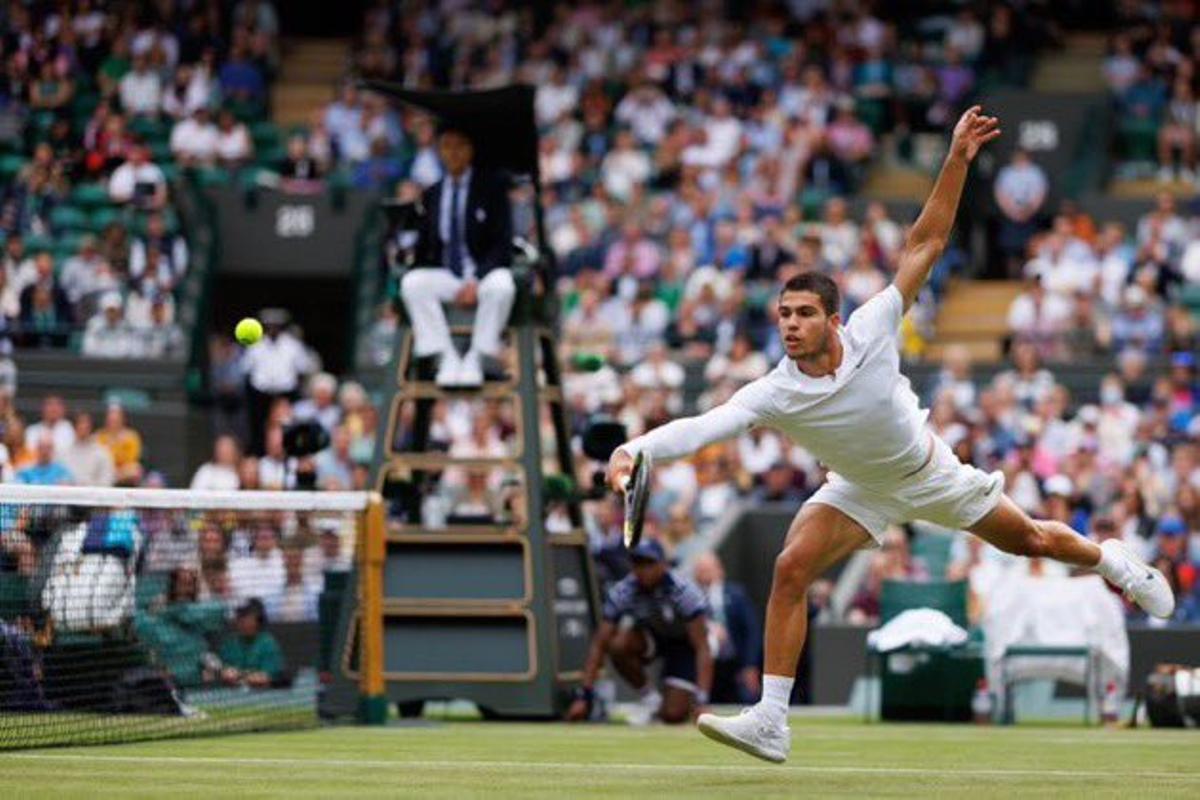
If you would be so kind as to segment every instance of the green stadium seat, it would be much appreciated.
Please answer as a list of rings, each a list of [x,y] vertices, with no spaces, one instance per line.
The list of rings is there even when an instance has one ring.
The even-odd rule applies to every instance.
[[[918,582],[885,580],[882,587],[880,602],[880,622],[885,623],[904,611],[919,608],[932,608],[943,612],[956,624],[964,628],[968,628],[967,605],[967,581],[940,581]]]
[[[152,160],[157,164],[173,161],[173,154],[168,141],[152,141],[149,145]]]
[[[1157,147],[1159,124],[1154,120],[1122,119],[1119,129],[1120,149],[1125,159],[1129,160],[1157,162]]]
[[[256,149],[256,156],[255,161],[259,166],[269,168],[273,170],[278,169],[287,156],[286,150],[283,146],[277,145],[272,147],[260,149]]]
[[[201,187],[209,187],[228,186],[231,182],[231,176],[228,171],[220,167],[206,167],[197,169],[192,172],[197,184]]]
[[[231,100],[226,103],[226,107],[234,114],[235,118],[244,123],[249,123],[263,119],[265,115],[265,110],[262,104],[256,101],[242,100]]]
[[[93,209],[97,207],[111,205],[110,197],[106,186],[100,183],[78,185],[71,193],[71,202],[75,205]]]
[[[28,233],[24,238],[26,252],[33,254],[44,251],[49,252],[53,252],[54,248],[54,238],[46,235]]]
[[[54,242],[53,252],[56,259],[60,261],[75,255],[78,251],[84,234],[79,232],[59,233]]]
[[[887,102],[883,100],[867,99],[858,99],[855,104],[855,114],[877,137],[887,130],[889,114]]]
[[[249,127],[254,144],[257,151],[273,148],[280,145],[282,137],[279,128],[271,121],[253,122]]]
[[[104,405],[117,403],[130,412],[139,411],[145,411],[151,408],[152,400],[148,392],[137,388],[115,387],[107,390],[104,394]]]
[[[937,579],[943,579],[950,560],[953,538],[951,534],[932,531],[925,531],[917,535],[913,540],[911,546],[911,553],[914,559],[921,559],[925,564],[931,577]]]
[[[9,181],[13,180],[25,165],[27,160],[23,155],[17,154],[7,154],[0,157],[0,180]]]
[[[167,591],[170,576],[164,573],[143,572],[138,577],[135,589],[136,607],[141,611],[147,610],[160,598],[164,597]]]
[[[27,134],[31,133],[33,136],[33,141],[37,141],[45,137],[53,125],[57,118],[56,112],[50,111],[39,111],[32,114],[28,117],[27,128]]]
[[[149,141],[152,140],[156,141],[162,139],[164,135],[169,136],[169,130],[163,122],[157,119],[146,117],[134,117],[129,124],[129,128],[132,133]]]
[[[50,224],[57,231],[76,231],[89,229],[89,218],[87,212],[80,208],[72,205],[63,205],[54,209],[50,215]]]
[[[172,160],[167,162],[159,163],[158,165],[163,173],[164,177],[168,183],[174,183],[179,179],[181,172],[180,167]]]
[[[115,222],[119,222],[122,217],[122,213],[119,209],[113,208],[99,208],[92,212],[89,218],[89,226],[92,232],[99,234]]]
[[[178,214],[174,209],[167,208],[159,212],[163,220],[165,229],[168,234],[174,234],[178,232],[180,225]],[[140,236],[145,234],[149,212],[136,212],[130,223],[130,228],[133,233]]]
[[[77,92],[71,104],[71,113],[73,118],[90,118],[99,104],[101,99],[100,95],[95,92]]]
[[[0,618],[10,620],[21,614],[27,613],[31,610],[30,593],[30,581],[28,577],[12,572],[0,572]]]
[[[1194,316],[1200,316],[1200,284],[1186,285],[1182,291],[1180,299],[1184,306],[1187,307]]]

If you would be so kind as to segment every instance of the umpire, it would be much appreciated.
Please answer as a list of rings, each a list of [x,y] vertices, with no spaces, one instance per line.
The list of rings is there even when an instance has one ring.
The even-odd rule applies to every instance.
[[[708,608],[703,594],[694,583],[669,569],[661,543],[646,539],[630,552],[632,572],[609,589],[603,607],[603,620],[592,640],[581,686],[566,716],[571,722],[588,718],[593,704],[595,680],[607,656],[621,676],[641,694],[637,722],[647,722],[656,715],[665,723],[683,723],[706,704],[713,679],[713,660],[707,640]],[[649,680],[646,667],[653,661],[661,662],[659,681],[661,689]]]

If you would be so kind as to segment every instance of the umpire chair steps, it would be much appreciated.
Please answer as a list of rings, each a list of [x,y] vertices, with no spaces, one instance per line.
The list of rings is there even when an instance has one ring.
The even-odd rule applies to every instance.
[[[425,700],[464,699],[472,701],[488,716],[534,718],[559,717],[581,677],[591,636],[598,622],[598,593],[578,498],[565,501],[570,532],[548,534],[545,523],[548,507],[541,423],[543,406],[551,422],[553,472],[574,479],[575,471],[556,343],[556,298],[536,292],[534,267],[520,263],[513,268],[518,290],[505,335],[515,357],[509,375],[476,388],[441,389],[432,380],[433,365],[412,357],[412,330],[403,309],[388,374],[386,428],[376,444],[372,480],[390,506],[382,580],[381,620],[343,617],[343,642],[360,643],[362,624],[382,625],[384,696],[404,713],[417,711]],[[518,479],[510,517],[471,524],[456,522],[430,527],[421,512],[442,468],[501,469]],[[503,457],[460,457],[435,449],[430,439],[435,404],[460,399],[515,403],[515,447]],[[473,311],[447,309],[452,334],[459,344],[470,335]],[[357,647],[345,646],[339,672],[346,678],[358,678]]]

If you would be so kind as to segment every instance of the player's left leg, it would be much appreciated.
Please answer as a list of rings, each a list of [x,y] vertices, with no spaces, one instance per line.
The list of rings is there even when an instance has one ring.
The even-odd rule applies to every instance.
[[[1093,569],[1116,586],[1147,612],[1158,617],[1169,618],[1174,610],[1174,597],[1169,584],[1161,572],[1138,559],[1120,540],[1110,539],[1099,546],[1059,521],[1032,519],[1007,496],[1002,496],[996,506],[968,530],[1003,551],[1023,556],[1049,558],[1083,568]]]

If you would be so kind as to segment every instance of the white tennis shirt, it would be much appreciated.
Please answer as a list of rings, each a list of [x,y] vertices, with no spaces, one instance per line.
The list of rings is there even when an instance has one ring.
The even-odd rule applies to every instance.
[[[838,331],[844,350],[842,361],[834,375],[815,378],[803,374],[787,356],[769,374],[743,387],[728,402],[699,416],[675,420],[621,446],[633,456],[646,449],[657,460],[668,460],[690,454],[711,443],[736,436],[757,425],[776,430],[803,447],[835,473],[865,488],[886,492],[925,464],[930,441],[925,426],[928,412],[921,408],[907,378],[901,372],[895,338],[903,313],[903,298],[893,284],[857,309]]]

